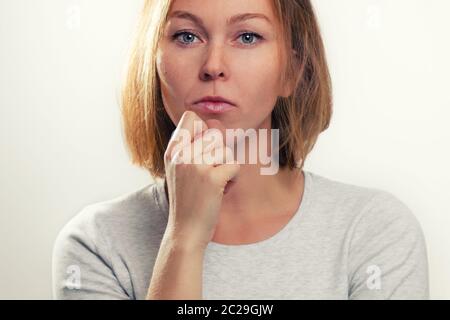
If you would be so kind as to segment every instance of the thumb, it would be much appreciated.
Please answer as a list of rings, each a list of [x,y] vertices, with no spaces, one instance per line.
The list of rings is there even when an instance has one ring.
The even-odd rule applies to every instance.
[[[219,185],[225,188],[228,181],[237,179],[237,176],[240,170],[240,165],[237,160],[227,163],[214,167],[213,171],[214,173],[214,177]],[[224,146],[227,146],[226,135],[226,129],[224,125],[219,120],[215,119],[209,119],[205,121],[207,125],[208,129],[214,128],[219,130],[222,134]],[[234,141],[230,141],[232,142],[228,142],[230,148],[234,153]]]
[[[226,185],[228,181],[232,180],[233,181],[237,179],[237,176],[240,170],[240,165],[237,161],[233,161],[233,162],[226,163],[213,168],[213,177],[216,182],[220,187],[225,188]]]

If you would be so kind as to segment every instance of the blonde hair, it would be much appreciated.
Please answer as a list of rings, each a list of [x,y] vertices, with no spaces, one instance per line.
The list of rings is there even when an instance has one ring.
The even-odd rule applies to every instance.
[[[310,0],[273,0],[272,4],[281,27],[285,62],[285,67],[281,78],[294,84],[292,94],[288,97],[278,97],[272,113],[272,128],[279,129],[280,136],[279,163],[280,167],[298,168],[302,169],[306,158],[314,146],[320,133],[328,128],[332,114],[332,87],[321,34]],[[165,177],[164,153],[175,126],[165,110],[162,99],[159,79],[156,67],[156,53],[173,0],[145,0],[136,31],[134,43],[131,49],[125,82],[123,86],[121,100],[123,127],[127,146],[133,163],[148,170],[151,175],[158,177]]]

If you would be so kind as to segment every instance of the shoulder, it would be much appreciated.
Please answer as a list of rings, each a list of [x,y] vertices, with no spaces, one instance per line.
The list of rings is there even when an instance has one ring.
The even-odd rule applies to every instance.
[[[336,220],[346,223],[348,228],[361,230],[368,229],[377,229],[382,230],[388,227],[395,227],[402,230],[408,227],[412,231],[420,233],[421,229],[417,219],[411,209],[405,202],[392,192],[378,188],[358,185],[344,182],[332,179],[313,173],[309,173],[314,201],[313,206],[318,210],[323,209],[327,214],[327,219]]]
[[[84,207],[63,226],[56,238],[54,246],[54,250],[59,250],[67,249],[68,244],[77,242],[94,247],[91,249],[98,249],[107,242],[111,241],[111,237],[123,237],[124,233],[129,234],[141,230],[144,226],[155,227],[160,227],[166,218],[164,209],[166,204],[162,198],[163,184],[159,181],[155,181],[137,190],[122,195],[112,199],[90,204]]]
[[[385,246],[390,246],[392,252],[398,252],[418,249],[425,253],[425,237],[420,223],[412,209],[401,199],[390,191],[377,188],[357,185],[334,180],[315,174],[311,174],[311,181],[313,197],[312,211],[315,213],[320,212],[321,222],[328,231],[337,230],[345,237],[349,250],[355,252],[365,252],[364,255],[379,249]]]
[[[310,184],[315,197],[315,201],[323,205],[332,204],[335,208],[339,206],[350,207],[354,209],[361,208],[369,202],[372,198],[385,191],[377,188],[359,185],[341,181],[314,173],[308,172]]]
[[[422,251],[426,251],[425,237],[420,223],[412,209],[402,200],[392,193],[384,190],[378,190],[366,204],[353,221],[352,226],[352,235],[350,248],[356,248],[362,245],[367,246],[371,245],[374,249],[383,245],[391,247],[392,252],[396,251],[398,253],[420,247]]]
[[[390,191],[340,182],[313,174],[311,178],[311,186],[313,197],[311,212],[321,219],[316,222],[323,230],[323,236],[327,239],[335,240],[338,235],[343,241],[339,247],[345,258],[349,288],[349,299],[425,299],[429,297],[428,280],[428,263],[426,243],[423,231],[417,218],[409,206],[397,196]]]
[[[127,263],[138,263],[144,249],[157,240],[158,232],[164,228],[165,213],[163,200],[161,192],[165,192],[162,182],[154,181],[149,185],[110,200],[94,203],[84,207],[64,225],[58,234],[54,243],[52,254],[52,262],[53,296],[58,299],[117,299],[127,299],[134,296],[133,287],[129,273]]]
[[[344,254],[349,282],[349,298],[354,299],[425,299],[429,297],[428,286],[428,262],[426,240],[423,230],[414,212],[405,202],[392,192],[377,188],[366,187],[337,181],[313,174],[311,180],[313,199],[311,206],[311,216],[317,216],[316,225],[320,226],[325,239],[335,241],[336,237],[340,237],[343,241],[339,247]]]

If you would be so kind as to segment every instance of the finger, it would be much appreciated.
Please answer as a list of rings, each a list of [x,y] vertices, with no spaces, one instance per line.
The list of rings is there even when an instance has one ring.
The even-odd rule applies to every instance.
[[[166,155],[170,161],[175,154],[185,146],[191,143],[194,139],[196,137],[200,135],[208,128],[206,124],[195,112],[189,110],[184,112],[180,120],[169,141],[166,151]]]
[[[240,170],[240,166],[238,162],[237,161],[233,161],[233,162],[223,164],[213,168],[211,173],[212,175],[213,180],[222,188],[222,192],[224,190],[226,185],[228,181],[237,179]]]
[[[224,125],[219,120],[215,119],[209,119],[205,121],[208,128],[214,128],[218,130],[222,133],[223,140],[223,144],[226,144],[226,129]]]
[[[234,159],[232,149],[228,147],[223,145],[218,145],[220,146],[216,146],[210,150],[205,151],[203,154],[198,156],[195,160],[198,161],[202,161],[202,163],[216,167],[217,166],[222,165],[227,163],[231,163]]]
[[[199,155],[212,152],[215,148],[224,147],[223,140],[223,136],[221,131],[215,128],[208,128],[204,133],[200,139],[195,140],[193,144],[195,149],[194,156],[195,157]]]
[[[218,130],[213,128],[203,131],[203,135],[197,137],[192,143],[181,148],[177,145],[173,150],[176,152],[173,154],[177,156],[177,161],[181,161],[184,163],[203,164],[202,158],[202,154],[206,152],[211,152],[215,148],[223,146],[223,140],[221,132]]]

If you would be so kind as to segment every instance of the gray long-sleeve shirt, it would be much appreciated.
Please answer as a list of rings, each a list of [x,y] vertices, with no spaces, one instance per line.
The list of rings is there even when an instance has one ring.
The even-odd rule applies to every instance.
[[[293,217],[279,232],[267,239],[256,243],[239,245],[228,245],[210,242],[205,252],[203,274],[203,299],[429,299],[427,252],[423,232],[416,218],[408,207],[393,194],[379,189],[363,187],[336,181],[305,170],[305,187],[301,204]],[[144,187],[114,199],[88,205],[70,220],[59,233],[53,249],[53,295],[55,299],[145,299],[162,237],[167,223],[168,205],[162,180],[158,180]]]

